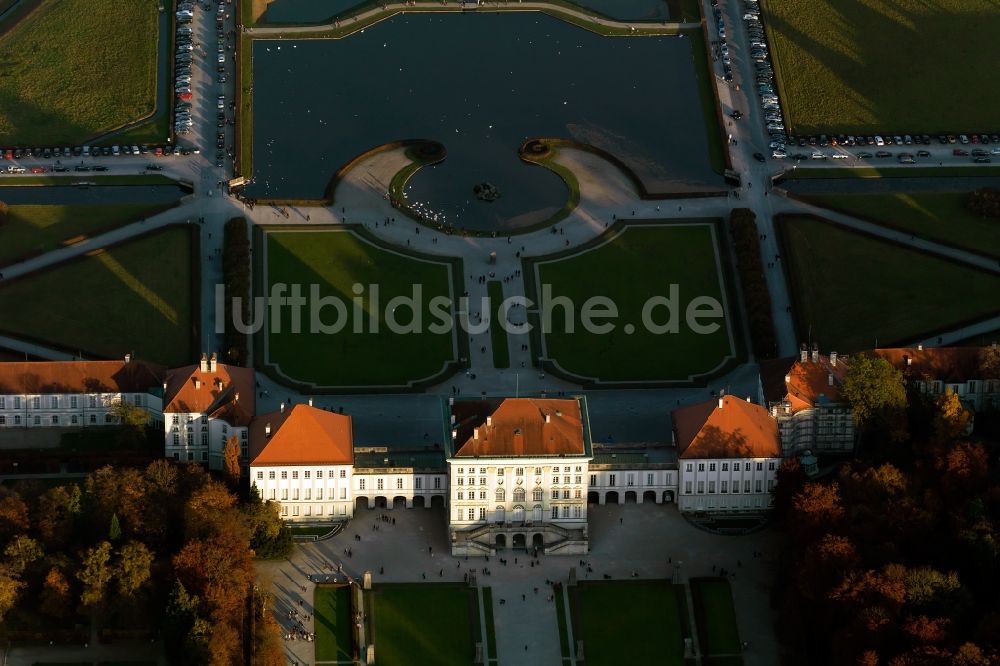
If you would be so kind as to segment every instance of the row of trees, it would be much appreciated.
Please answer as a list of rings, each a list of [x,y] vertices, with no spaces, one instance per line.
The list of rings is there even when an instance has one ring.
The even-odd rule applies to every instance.
[[[992,187],[985,187],[973,191],[969,196],[966,205],[969,210],[974,213],[985,217],[1000,218],[1000,189]]]
[[[773,319],[771,298],[761,257],[760,236],[753,211],[745,208],[737,208],[732,211],[730,221],[730,229],[733,239],[744,299],[749,320],[749,327],[755,355],[760,359],[773,358],[777,352],[777,343]]]
[[[239,298],[242,304],[241,315],[243,323],[248,321],[250,302],[250,243],[246,220],[242,217],[230,219],[225,225],[222,260],[225,296],[225,324],[224,343],[226,363],[241,366],[247,365],[247,336],[233,326],[233,298]]]
[[[901,376],[885,360],[855,357],[843,388],[854,405],[862,435],[858,460],[846,465],[832,478],[809,482],[795,458],[779,468],[774,510],[785,541],[774,599],[779,609],[779,633],[794,650],[796,663],[910,666],[929,665],[987,666],[1000,660],[1000,597],[1000,486],[996,443],[966,438],[970,415],[954,393],[935,396],[907,393]]]
[[[280,640],[274,641],[274,622],[257,622],[258,636],[246,636],[250,593],[253,585],[255,548],[277,555],[286,555],[292,541],[274,503],[261,501],[257,493],[249,493],[242,501],[229,485],[213,478],[199,466],[179,466],[170,461],[157,460],[144,469],[103,468],[89,476],[81,486],[73,483],[47,488],[35,482],[21,482],[12,489],[0,488],[0,543],[4,556],[0,569],[0,620],[14,637],[20,627],[25,635],[53,620],[66,627],[92,621],[119,634],[160,628],[171,663],[227,666],[246,663],[246,645],[278,646],[261,654],[258,663],[282,663]]]

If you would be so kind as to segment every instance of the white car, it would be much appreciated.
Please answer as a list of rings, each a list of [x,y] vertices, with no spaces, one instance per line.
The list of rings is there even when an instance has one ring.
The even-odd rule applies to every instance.
[[[836,153],[831,156],[833,160],[834,159],[847,159],[848,155],[841,153]]]
[[[783,159],[788,156],[787,152],[783,149],[777,149],[772,152],[772,159]]]
[[[879,135],[875,135],[875,140],[876,146],[880,147],[885,145],[884,139]]]
[[[226,57],[224,53],[219,53],[217,59],[218,63],[225,63],[226,59]]]
[[[822,160],[826,159],[826,155],[821,152],[817,151],[814,151],[811,156],[811,159],[818,160]]]
[[[1000,147],[996,147],[998,148],[993,148],[990,150],[990,154],[995,155],[1000,155]]]

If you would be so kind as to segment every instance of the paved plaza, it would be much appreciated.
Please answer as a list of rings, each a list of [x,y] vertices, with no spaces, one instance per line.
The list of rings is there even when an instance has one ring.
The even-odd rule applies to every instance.
[[[731,580],[741,639],[750,643],[744,656],[747,666],[768,666],[778,661],[768,597],[769,584],[773,577],[775,536],[769,528],[747,536],[720,536],[690,525],[672,505],[590,505],[590,556],[540,556],[536,566],[522,552],[506,551],[501,558],[457,558],[449,555],[444,509],[357,509],[355,517],[340,534],[329,540],[297,546],[290,560],[258,563],[258,580],[274,593],[276,618],[289,631],[288,609],[297,609],[300,617],[311,616],[314,584],[309,576],[329,574],[325,564],[343,565],[345,573],[358,578],[369,569],[375,582],[463,581],[466,575],[474,572],[481,587],[492,587],[499,664],[512,666],[527,663],[561,665],[555,605],[549,598],[553,593],[546,581],[567,581],[570,569],[576,567],[579,579],[632,578],[670,579],[676,574],[685,581],[691,577],[716,575],[721,567],[733,572]],[[285,641],[290,663],[313,664],[313,642]],[[312,631],[312,618],[306,620],[306,631]],[[594,571],[589,574],[582,560]]]

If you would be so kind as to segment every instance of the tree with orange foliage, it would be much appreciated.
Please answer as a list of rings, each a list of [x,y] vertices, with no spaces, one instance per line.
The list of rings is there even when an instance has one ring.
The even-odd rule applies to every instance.
[[[67,617],[72,609],[72,603],[70,583],[64,574],[58,568],[54,567],[49,570],[44,581],[40,601],[40,608],[43,613],[53,618],[60,619]]]
[[[935,413],[933,423],[933,427],[937,442],[948,443],[964,435],[970,424],[971,415],[961,402],[958,395],[949,388],[945,393],[937,397],[935,401]]]
[[[237,498],[225,485],[217,481],[211,480],[192,493],[184,507],[185,533],[188,539],[209,537],[220,529],[226,523],[243,523],[238,517],[238,512],[236,508]]]
[[[844,514],[844,509],[840,501],[839,487],[837,483],[806,483],[803,488],[792,500],[792,512],[790,517],[794,529],[801,534],[812,533],[817,533],[828,531],[837,525]]]
[[[226,530],[208,538],[191,540],[172,558],[177,577],[190,593],[199,597],[210,612],[205,614],[214,617],[239,617],[248,590],[253,580],[253,562],[246,537],[237,530]]]
[[[235,434],[227,440],[224,451],[224,466],[223,471],[224,475],[231,487],[235,488],[239,485],[241,474],[241,449],[239,440]]]
[[[26,532],[30,525],[28,506],[17,494],[9,494],[0,500],[0,539],[6,539],[20,533]]]

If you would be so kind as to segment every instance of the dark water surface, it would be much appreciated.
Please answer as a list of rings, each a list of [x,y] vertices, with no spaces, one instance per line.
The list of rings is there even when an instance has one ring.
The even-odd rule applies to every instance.
[[[527,137],[563,137],[600,147],[626,163],[652,192],[688,191],[721,185],[722,180],[710,167],[690,40],[682,37],[606,38],[538,13],[401,15],[342,40],[254,40],[254,182],[248,190],[251,197],[320,198],[332,174],[353,157],[376,146],[400,139],[427,139],[442,142],[449,152],[445,163],[419,171],[408,184],[407,198],[443,222],[476,230],[512,228],[532,223],[562,206],[568,193],[562,180],[548,170],[521,162],[516,150]],[[475,199],[472,188],[485,180],[496,186],[502,196],[492,204]]]
[[[53,185],[51,186],[0,186],[0,201],[10,204],[97,204],[166,203],[178,200],[189,192],[175,185],[96,186]],[[81,176],[80,182],[88,181],[85,176]]]

